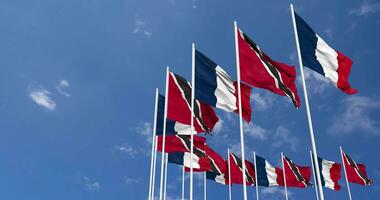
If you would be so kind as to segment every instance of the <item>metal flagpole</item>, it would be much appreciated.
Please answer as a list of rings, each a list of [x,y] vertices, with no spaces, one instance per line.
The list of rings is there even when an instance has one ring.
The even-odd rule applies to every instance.
[[[234,20],[235,42],[236,61],[237,75],[238,91],[239,111],[239,116],[240,136],[241,149],[242,163],[242,168],[243,188],[243,192],[244,200],[247,200],[247,196],[246,177],[245,170],[246,172],[245,159],[244,140],[242,112],[242,107],[241,92],[240,73],[240,69],[239,52],[238,41],[237,22],[235,21]]]
[[[314,185],[315,189],[317,200],[319,200],[319,196],[318,192],[317,183],[316,179],[315,170],[318,170],[314,168],[315,165],[314,164],[312,151],[310,149],[310,157],[312,165],[312,169],[314,181],[315,187]],[[319,168],[318,169],[319,171]]]
[[[160,185],[160,189],[159,200],[162,200],[163,187],[164,171],[164,167],[165,159],[164,161],[165,154],[165,150],[166,124],[167,115],[168,99],[168,94],[169,74],[169,67],[167,67],[166,70],[166,79],[165,98],[165,106],[164,113],[163,132],[162,147],[161,158],[161,162]]]
[[[185,191],[184,192],[185,188],[184,190],[185,178],[185,166],[182,166],[182,200],[184,200],[184,193]]]
[[[192,43],[192,81],[191,100],[191,142],[190,165],[190,200],[193,200],[193,158],[193,151],[194,139],[193,135],[194,127],[194,107],[195,89],[195,45],[196,44]]]
[[[208,199],[207,198],[207,189],[206,182],[207,184],[206,177],[206,172],[204,172],[204,200]]]
[[[352,198],[349,184],[347,175],[346,168],[344,162],[345,164],[344,160],[342,147],[340,145],[340,150],[342,162],[343,167],[345,175],[347,187],[348,192],[349,196],[349,199],[352,200]]]
[[[231,177],[230,162],[230,151],[228,147],[228,183],[229,187],[228,185],[229,191],[229,200],[232,200],[232,195],[231,186],[232,188],[231,181]]]
[[[154,147],[154,154],[153,169],[152,185],[152,191],[150,199],[151,197],[151,200],[155,199],[154,198],[155,188],[155,184],[156,168],[157,152],[157,144],[158,138],[159,137],[155,136],[154,143],[155,144]]]
[[[152,190],[153,184],[152,185],[153,173],[153,165],[155,149],[155,144],[156,126],[157,115],[158,99],[158,88],[156,88],[155,93],[155,101],[154,118],[153,126],[152,137],[152,142],[151,159],[150,173],[149,186],[149,195],[148,199],[151,199],[152,194]]]
[[[163,199],[166,200],[167,194],[166,196],[167,182],[167,177],[168,161],[168,153],[164,153],[166,154],[165,157],[165,171],[164,186],[164,195]]]
[[[285,194],[286,200],[288,200],[287,186],[286,179],[285,169],[284,160],[284,156],[282,151],[281,153],[281,157],[283,169],[284,187],[285,185]]]
[[[258,181],[257,173],[257,169],[256,165],[257,167],[256,158],[256,153],[254,150],[254,166],[255,174],[256,190],[256,200],[259,200],[259,190],[258,186],[259,188]]]
[[[312,122],[310,110],[309,105],[308,97],[304,75],[303,66],[300,48],[295,18],[294,9],[292,4],[290,4],[294,32],[295,38],[298,57],[300,70],[301,74],[302,83],[305,101],[305,105],[307,114],[309,128],[313,154],[314,164],[318,164],[317,155],[318,157],[315,141]],[[316,170],[317,181],[318,181],[319,196],[321,200],[324,200],[324,196],[321,182],[320,171]]]

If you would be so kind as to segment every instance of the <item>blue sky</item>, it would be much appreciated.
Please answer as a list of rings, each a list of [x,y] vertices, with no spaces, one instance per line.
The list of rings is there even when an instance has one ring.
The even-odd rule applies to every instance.
[[[173,71],[189,79],[191,68],[191,43],[195,42],[199,50],[206,54],[236,78],[233,30],[233,20],[237,20],[240,27],[272,58],[290,64],[297,64],[288,1],[270,1],[165,0],[158,1],[150,0],[75,0],[55,1],[33,0],[0,0],[0,178],[0,198],[21,200],[68,199],[76,200],[121,199],[145,199],[148,191],[150,151],[150,138],[153,116],[155,87],[164,90],[165,65],[169,65]],[[297,11],[327,43],[353,59],[354,63],[350,79],[351,85],[360,91],[357,95],[347,96],[319,77],[307,71],[307,82],[319,156],[340,162],[339,144],[356,160],[367,164],[369,176],[375,180],[375,184],[369,188],[351,184],[352,194],[355,199],[374,199],[380,195],[380,187],[376,184],[380,177],[380,161],[375,155],[379,149],[380,135],[380,105],[378,55],[380,27],[380,2],[372,0],[344,1],[306,0],[294,2]],[[298,89],[302,101],[300,110],[294,109],[288,99],[259,89],[252,89],[253,124],[245,125],[246,154],[251,160],[253,150],[275,165],[279,165],[281,151],[298,163],[309,166],[310,143],[302,91],[298,80]],[[209,145],[226,157],[227,146],[237,153],[239,144],[238,119],[236,115],[218,111],[220,122],[213,135],[206,137]],[[169,165],[168,194],[172,200],[180,197],[180,170],[178,166]],[[208,181],[208,198],[227,198],[228,188]],[[304,189],[290,189],[291,199],[310,199],[314,197],[314,188]],[[264,199],[282,199],[282,188],[259,189]],[[344,179],[340,193],[325,189],[325,196],[329,199],[348,199]],[[201,179],[196,178],[195,184],[196,200],[202,197]],[[233,199],[241,199],[242,186],[233,186]],[[254,188],[249,188],[249,197],[253,200]]]

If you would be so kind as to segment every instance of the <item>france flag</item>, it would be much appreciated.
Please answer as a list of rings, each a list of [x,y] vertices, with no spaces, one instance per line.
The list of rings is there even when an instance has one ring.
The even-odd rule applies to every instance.
[[[267,187],[276,186],[282,185],[281,182],[283,182],[283,177],[281,171],[281,169],[273,167],[268,161],[261,157],[256,155],[256,163],[257,177],[258,185],[261,186]]]
[[[348,81],[349,76],[351,68],[352,62],[349,58],[340,52],[335,50],[328,45],[320,36],[316,34],[308,24],[300,17],[294,12],[296,21],[297,31],[300,46],[303,65],[309,68],[325,77],[331,81],[336,87],[340,89],[344,92],[348,94],[355,94],[357,90],[351,87]]]

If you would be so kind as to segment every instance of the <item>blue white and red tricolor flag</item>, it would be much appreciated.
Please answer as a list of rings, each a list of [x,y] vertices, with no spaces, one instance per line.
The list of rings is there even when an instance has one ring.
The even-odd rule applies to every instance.
[[[339,181],[341,177],[341,165],[338,163],[331,161],[326,160],[318,157],[318,165],[319,167],[322,184],[324,187],[334,190],[340,190],[341,188],[340,184],[339,186]]]
[[[256,155],[256,163],[257,177],[258,185],[266,187],[277,186],[283,186],[284,184],[282,169],[273,166],[264,158]]]
[[[296,22],[297,30],[301,52],[302,59],[303,65],[309,68],[325,77],[329,80],[338,88],[344,92],[348,94],[353,94],[357,93],[357,90],[351,87],[348,81],[349,76],[351,68],[352,62],[349,58],[340,52],[332,48],[317,34],[313,30],[301,17],[294,13]]]
[[[189,168],[191,167],[191,162],[194,171],[206,171],[211,170],[209,161],[207,157],[200,155],[194,153],[191,161],[191,153],[187,152],[176,152],[172,153],[168,153],[168,162],[184,166],[184,167]]]
[[[205,55],[197,50],[195,50],[195,98],[212,106],[229,112],[234,112],[238,113],[238,109],[239,107],[237,82],[233,80],[229,74],[222,68],[217,64]],[[243,118],[249,123],[251,119],[251,113],[250,98],[251,88],[245,85],[246,84],[241,84],[242,100],[242,110]]]

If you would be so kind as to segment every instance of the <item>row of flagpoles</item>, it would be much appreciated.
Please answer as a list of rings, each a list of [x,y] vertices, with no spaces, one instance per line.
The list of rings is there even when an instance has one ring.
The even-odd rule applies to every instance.
[[[239,116],[240,144],[241,152],[241,176],[243,188],[243,199],[247,200],[247,184],[245,180],[249,178],[246,173],[248,171],[245,160],[243,119],[249,122],[251,113],[249,102],[250,88],[253,86],[266,89],[283,96],[288,96],[296,107],[301,106],[294,81],[296,76],[294,68],[270,59],[238,26],[236,20],[234,24],[237,79],[235,82],[222,68],[197,50],[192,43],[192,69],[191,84],[179,76],[169,71],[169,66],[166,70],[166,81],[163,114],[158,117],[160,96],[157,88],[156,96],[152,145],[149,192],[149,199],[154,199],[157,151],[161,151],[159,200],[166,199],[166,191],[168,152],[166,141],[172,133],[182,135],[175,129],[180,127],[180,131],[186,130],[186,134],[191,136],[187,139],[183,137],[176,138],[183,142],[184,148],[183,152],[190,152],[189,175],[190,173],[189,199],[193,200],[194,146],[194,134],[201,132],[210,132],[218,119],[211,106],[230,112],[237,112]],[[311,158],[317,196],[319,200],[324,200],[322,175],[319,169],[317,149],[313,129],[313,125],[309,105],[307,89],[303,69],[304,64],[311,69],[327,78],[338,88],[349,95],[357,92],[352,88],[348,82],[352,61],[347,57],[332,48],[312,30],[308,24],[294,12],[293,5],[290,5],[298,58],[303,90],[311,143]],[[284,162],[285,158],[281,153],[286,200],[287,198],[287,185]],[[256,164],[256,156],[254,156],[254,174],[256,186],[258,185],[258,178]],[[182,199],[184,199],[184,186],[185,164],[182,171]],[[231,181],[230,162],[230,154],[228,154],[228,180]],[[206,66],[207,70],[197,71],[198,62]],[[351,196],[345,165],[343,163],[350,200]],[[170,98],[177,98],[176,106],[169,102]],[[179,92],[176,96],[168,91],[173,88]],[[231,200],[231,183],[229,183],[229,197]],[[211,81],[210,71],[215,80],[211,83],[207,83]],[[213,117],[209,119],[202,118],[208,114]],[[206,198],[206,184],[204,184],[204,198]],[[259,198],[257,186],[256,188],[256,198]],[[206,179],[206,172],[204,172],[204,182]],[[156,132],[160,125],[160,133]],[[205,84],[200,88],[199,83]],[[207,77],[203,81],[201,76]],[[157,135],[161,136],[160,142]],[[224,94],[218,97],[218,93]],[[215,90],[211,92],[206,89]],[[197,82],[198,79],[204,82]]]

